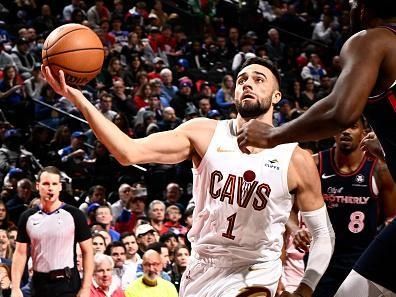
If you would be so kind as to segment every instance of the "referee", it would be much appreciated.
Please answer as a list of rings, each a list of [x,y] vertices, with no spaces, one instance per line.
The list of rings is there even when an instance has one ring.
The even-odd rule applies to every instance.
[[[50,166],[42,169],[39,173],[36,185],[39,192],[41,205],[37,208],[27,210],[20,216],[16,246],[12,264],[12,297],[23,297],[20,287],[20,283],[29,252],[32,258],[33,265],[32,290],[32,297],[89,297],[91,280],[93,273],[93,251],[90,231],[83,213],[75,207],[65,204],[59,200],[59,195],[62,188],[60,177],[60,171],[55,167]],[[84,278],[81,282],[76,263],[76,243],[80,245],[83,257]]]

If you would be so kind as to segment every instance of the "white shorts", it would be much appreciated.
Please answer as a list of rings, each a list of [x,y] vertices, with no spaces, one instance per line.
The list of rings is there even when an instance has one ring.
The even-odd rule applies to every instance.
[[[191,257],[190,262],[182,277],[179,294],[180,297],[234,297],[246,287],[256,286],[265,287],[271,292],[271,297],[275,295],[279,279],[281,275],[282,265],[280,260],[269,263],[231,267],[224,267],[224,265],[217,265],[219,262],[226,263],[228,259],[198,258]]]

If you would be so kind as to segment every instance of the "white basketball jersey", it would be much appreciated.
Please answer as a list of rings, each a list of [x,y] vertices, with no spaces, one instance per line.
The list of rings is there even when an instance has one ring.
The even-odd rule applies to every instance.
[[[297,143],[280,145],[272,149],[266,149],[256,154],[244,154],[239,150],[236,137],[233,132],[233,120],[218,121],[216,129],[207,151],[198,168],[192,170],[194,180],[193,195],[195,202],[192,227],[188,234],[196,257],[225,257],[230,265],[264,263],[278,260],[281,254],[283,239],[284,226],[289,216],[294,200],[288,189],[287,177],[289,162]]]

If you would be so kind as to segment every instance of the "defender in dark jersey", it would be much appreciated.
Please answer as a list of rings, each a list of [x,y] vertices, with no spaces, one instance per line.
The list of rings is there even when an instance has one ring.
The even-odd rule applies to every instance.
[[[352,269],[355,263],[377,234],[377,227],[396,215],[396,186],[386,165],[381,161],[364,154],[359,145],[365,135],[363,121],[361,119],[351,127],[343,131],[335,136],[336,146],[328,150],[320,152],[313,156],[318,167],[321,179],[322,191],[336,236],[335,249],[329,265],[314,292],[313,297],[332,297]],[[297,233],[295,243],[309,237],[305,228]],[[299,248],[305,248],[302,244]]]
[[[396,22],[396,0],[350,0],[351,6],[351,26],[359,30],[366,29],[355,34],[344,44],[340,55],[342,67],[342,71],[331,93],[326,97],[316,103],[300,117],[277,128],[252,120],[246,123],[238,132],[238,142],[242,151],[249,153],[247,146],[254,146],[264,148],[273,147],[279,144],[298,141],[309,141],[322,139],[331,136],[355,123],[364,110],[368,119],[384,149],[386,162],[394,180],[396,180],[396,160],[395,156],[396,148],[396,112],[394,96],[394,86],[396,79],[396,34],[394,30]],[[359,276],[353,278],[353,283],[349,283],[349,291],[337,296],[360,297],[371,296],[367,287],[365,291],[359,291],[365,278],[396,293],[396,283],[394,276],[396,272],[396,221],[394,220],[372,243],[354,268]],[[369,100],[369,96],[379,96],[378,101],[374,106]]]
[[[38,175],[37,189],[40,196],[40,207],[26,210],[21,216],[19,223],[17,239],[12,268],[12,297],[23,297],[19,288],[21,277],[26,263],[29,246],[33,264],[32,297],[88,297],[90,293],[90,285],[93,272],[93,249],[91,243],[91,234],[84,215],[78,208],[62,203],[59,199],[59,194],[62,188],[60,180],[60,173],[58,169],[52,166],[43,168]],[[76,243],[80,245],[83,257],[84,277],[82,283],[77,268]]]

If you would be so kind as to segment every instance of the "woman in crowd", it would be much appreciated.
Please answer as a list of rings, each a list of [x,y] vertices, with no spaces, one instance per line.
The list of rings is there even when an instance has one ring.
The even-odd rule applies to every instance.
[[[106,241],[104,237],[100,233],[96,232],[92,235],[92,242],[94,253],[95,254],[99,253],[102,254],[103,254],[106,248]]]
[[[180,245],[178,246],[177,246],[174,252],[174,262],[172,265],[171,279],[173,284],[176,286],[177,290],[179,290],[180,282],[183,274],[186,269],[190,255],[190,253],[188,249],[185,245]]]

